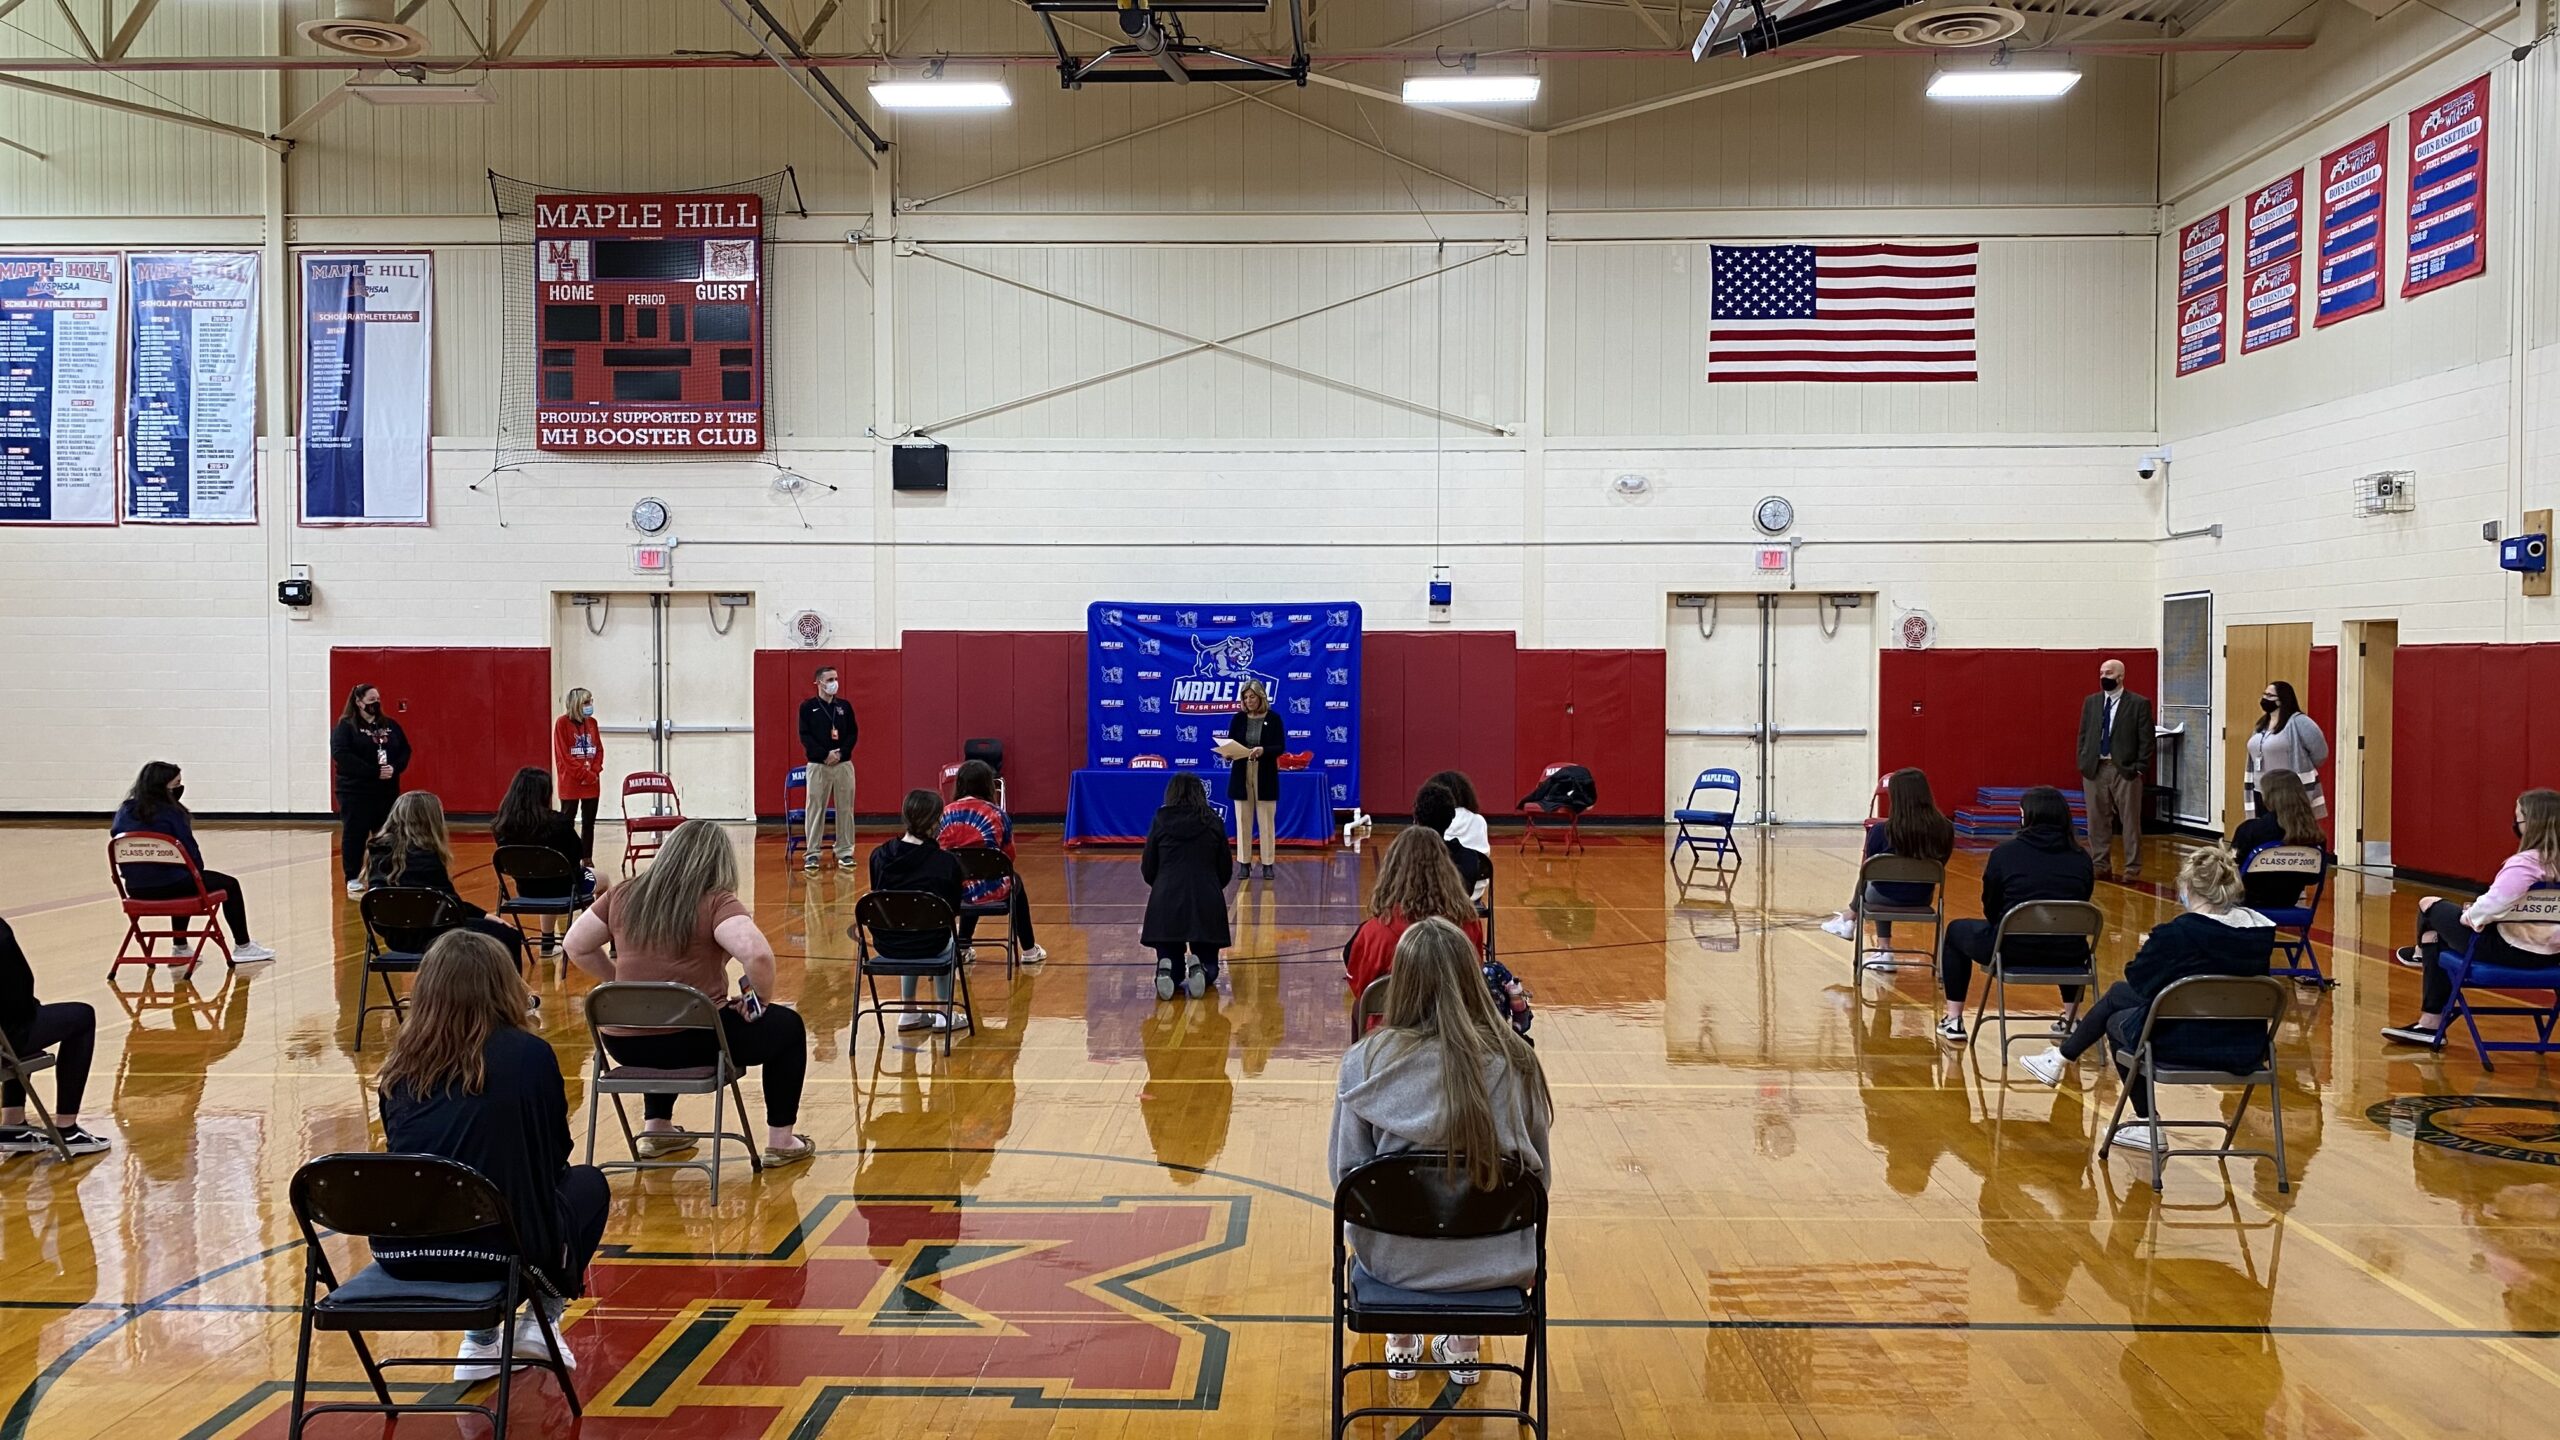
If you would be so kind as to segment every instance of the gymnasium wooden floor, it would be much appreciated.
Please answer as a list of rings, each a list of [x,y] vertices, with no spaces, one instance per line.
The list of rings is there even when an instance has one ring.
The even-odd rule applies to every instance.
[[[2385,961],[2420,892],[2342,875],[2323,948],[2341,980],[2289,1026],[2291,1195],[2266,1163],[2173,1162],[2164,1201],[2127,1157],[2092,1166],[2093,1135],[2114,1095],[2050,1090],[1933,1042],[1934,982],[1916,972],[1852,988],[1846,946],[1815,928],[1850,884],[1851,831],[1755,835],[1730,893],[1674,893],[1658,835],[1618,831],[1573,858],[1504,856],[1499,894],[1503,956],[1535,988],[1538,1044],[1555,1090],[1556,1429],[1559,1436],[2552,1436],[2560,1402],[2560,1120],[2551,1070],[2518,1057],[2486,1076],[2464,1046],[2439,1060],[2386,1051],[2374,1030],[2415,1013],[2416,976]],[[628,1437],[1320,1437],[1326,1425],[1327,1122],[1345,1024],[1337,958],[1380,849],[1294,858],[1239,893],[1232,978],[1215,1002],[1157,1005],[1135,931],[1143,897],[1134,853],[1067,856],[1035,829],[1022,857],[1051,964],[1007,987],[1000,964],[975,971],[984,1029],[949,1058],[849,1029],[851,876],[802,881],[771,836],[755,842],[752,897],[817,1047],[803,1126],[824,1150],[815,1165],[756,1180],[735,1164],[715,1210],[699,1174],[617,1176],[608,1247],[567,1327],[588,1416],[576,1427],[547,1380],[519,1385],[516,1433]],[[284,1436],[299,1264],[285,1180],[305,1156],[375,1144],[368,1066],[351,1053],[357,931],[322,830],[206,826],[212,863],[245,879],[259,933],[283,958],[144,997],[101,982],[120,924],[89,830],[0,829],[0,898],[51,1000],[90,999],[103,1016],[88,1116],[118,1140],[104,1158],[0,1164],[0,1440]],[[2107,886],[2110,969],[2174,906],[2156,890]],[[584,1109],[579,981],[547,977],[549,1031]],[[357,1373],[343,1341],[321,1339],[320,1374],[341,1393]],[[2520,1102],[2419,1115],[2428,1096],[2500,1096]],[[1976,853],[1957,861],[1960,914],[1979,890]],[[473,842],[465,888],[487,895],[486,842]],[[403,1424],[403,1438],[484,1433],[433,1420]],[[315,1435],[379,1435],[375,1421],[335,1420]],[[2174,874],[2173,842],[2154,841],[2153,876]]]

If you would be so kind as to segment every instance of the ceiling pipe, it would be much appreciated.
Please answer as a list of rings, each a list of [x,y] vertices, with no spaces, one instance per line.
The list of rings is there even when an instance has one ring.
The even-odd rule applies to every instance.
[[[774,63],[757,54],[703,53],[697,54],[598,56],[417,56],[394,62],[367,61],[348,56],[301,55],[285,56],[136,57],[100,64],[73,56],[0,56],[0,73],[274,72],[279,71],[348,72],[414,66],[430,72],[727,69],[765,68]],[[2037,54],[2147,56],[2304,50],[2315,42],[2309,34],[2244,38],[2191,37],[2114,41],[2085,41],[2043,48]],[[782,57],[785,68],[838,69],[912,68],[930,58],[969,68],[1012,67],[1054,69],[1054,55],[1020,53],[940,56],[820,55]],[[1562,46],[1478,51],[1482,57],[1561,61],[1688,60],[1686,49],[1579,49]],[[1796,44],[1772,54],[1775,59],[1978,55],[1978,49],[1933,49],[1896,45],[1864,46]],[[1315,57],[1322,65],[1411,64],[1436,60],[1435,51],[1402,49],[1327,53]],[[1265,57],[1259,62],[1286,67],[1288,57]]]

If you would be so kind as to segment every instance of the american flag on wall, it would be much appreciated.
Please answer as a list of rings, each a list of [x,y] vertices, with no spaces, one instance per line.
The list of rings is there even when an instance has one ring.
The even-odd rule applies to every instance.
[[[1809,245],[1713,246],[1709,382],[1920,382],[1977,381],[1976,298],[1978,244],[1910,244],[1885,242]]]

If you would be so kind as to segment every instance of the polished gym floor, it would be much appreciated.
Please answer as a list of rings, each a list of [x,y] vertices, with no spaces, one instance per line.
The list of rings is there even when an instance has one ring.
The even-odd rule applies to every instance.
[[[1999,1064],[1994,1039],[1954,1052],[1934,1041],[1935,979],[1920,970],[1853,983],[1847,946],[1816,928],[1850,888],[1854,831],[1752,833],[1729,885],[1678,890],[1654,831],[1595,832],[1582,854],[1500,851],[1498,946],[1536,995],[1536,1040],[1554,1091],[1553,1411],[1558,1436],[2551,1436],[2560,1406],[2560,1102],[2547,1064],[2387,1050],[2375,1030],[2416,1013],[2417,975],[2390,965],[2422,889],[2341,873],[2318,936],[2336,988],[2302,992],[2283,1047],[2290,1194],[2267,1161],[2172,1160],[2162,1196],[2130,1155],[2092,1159],[2113,1083],[2050,1090]],[[1061,854],[1053,831],[1028,828],[1021,854],[1049,964],[1010,981],[988,946],[972,974],[981,1027],[951,1054],[851,1023],[853,872],[804,880],[775,835],[752,837],[751,903],[783,958],[782,993],[808,1016],[816,1053],[801,1127],[823,1150],[815,1164],[759,1178],[733,1160],[715,1208],[700,1173],[617,1174],[607,1246],[565,1328],[587,1414],[575,1423],[547,1377],[518,1381],[515,1433],[600,1437],[1322,1437],[1327,1413],[1328,1120],[1346,1024],[1338,958],[1384,844],[1297,857],[1234,892],[1237,951],[1214,997],[1159,1005],[1135,934],[1144,896],[1134,852]],[[359,933],[323,829],[204,826],[209,860],[243,879],[271,965],[105,980],[122,921],[88,828],[0,828],[0,906],[34,960],[42,997],[97,1005],[101,1048],[84,1117],[117,1141],[101,1158],[0,1162],[0,1440],[284,1437],[301,1263],[286,1180],[305,1157],[377,1144],[369,1074],[391,1032],[383,1015],[354,1053]],[[2153,840],[2146,886],[2101,885],[2109,971],[2173,908],[2174,840]],[[583,1137],[583,980],[546,965],[540,987]],[[362,1389],[346,1342],[323,1336],[314,1368],[324,1398]],[[1507,1433],[1483,1421],[1370,1424],[1363,1435]],[[465,892],[491,899],[485,840],[464,844]],[[1974,913],[1981,854],[1954,864],[1955,914]],[[402,1438],[486,1434],[480,1422],[402,1421]],[[1361,1386],[1425,1406],[1448,1398],[1429,1381]],[[2171,1114],[2214,1114],[2232,1095],[2178,1092]],[[313,1435],[379,1436],[380,1421],[339,1417]],[[2263,1101],[2243,1137],[2267,1139]]]

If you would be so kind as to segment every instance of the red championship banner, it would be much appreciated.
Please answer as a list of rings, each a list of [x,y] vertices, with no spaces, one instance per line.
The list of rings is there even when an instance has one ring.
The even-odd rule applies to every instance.
[[[2229,247],[2228,206],[2182,228],[2180,235],[2180,273],[2178,297],[2182,303],[2210,289],[2222,288],[2227,282]]]
[[[739,452],[764,448],[763,323],[761,305],[762,197],[751,194],[544,195],[537,197],[534,233],[538,333],[537,446],[545,451]]]
[[[2251,193],[2245,202],[2244,273],[2241,352],[2245,355],[2298,337],[2300,330],[2300,279],[2304,214],[2302,173],[2297,169]]]
[[[2316,173],[2321,192],[2314,311],[2315,326],[2324,327],[2383,306],[2384,240],[2388,170],[2388,126],[2325,155]]]
[[[2484,273],[2486,260],[2486,204],[2490,77],[2485,75],[2410,113],[2408,126],[2410,187],[2407,212],[2408,240],[2402,297],[2419,295]]]
[[[2183,376],[2221,364],[2227,357],[2228,320],[2225,287],[2218,286],[2202,292],[2181,306],[2178,313],[2178,345],[2176,375]]]

